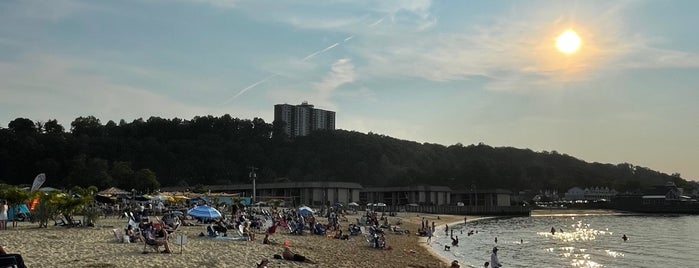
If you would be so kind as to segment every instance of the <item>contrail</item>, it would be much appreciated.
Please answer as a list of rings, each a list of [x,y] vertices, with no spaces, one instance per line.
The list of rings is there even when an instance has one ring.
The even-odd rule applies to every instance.
[[[367,26],[372,27],[373,27],[381,23],[387,16],[385,16],[381,18],[373,23],[372,23],[369,25]]]
[[[259,85],[276,76],[277,76],[277,74],[273,74],[269,76],[252,84],[241,90],[234,96],[223,103],[224,105],[227,104],[235,99],[247,91]]]
[[[302,59],[301,61],[306,61],[312,58],[317,55],[327,51],[339,45],[339,42],[338,42],[324,49],[314,52],[307,56]]]
[[[273,74],[269,76],[250,85],[246,87],[241,90],[234,96],[223,103],[223,105],[230,103],[232,101],[249,90],[259,85],[276,76],[278,74]],[[304,62],[307,61],[319,54],[326,52],[338,46],[341,42],[337,42],[321,50],[312,53],[305,57],[300,61]],[[346,42],[354,38],[354,34],[345,38],[342,42]]]

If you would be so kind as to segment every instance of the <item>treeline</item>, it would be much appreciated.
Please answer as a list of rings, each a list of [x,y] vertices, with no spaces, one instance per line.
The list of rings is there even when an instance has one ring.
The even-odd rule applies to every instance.
[[[101,189],[112,186],[143,191],[156,189],[162,186],[190,186],[249,182],[250,167],[256,167],[257,182],[298,181],[342,181],[357,182],[363,185],[414,185],[418,184],[445,185],[456,189],[501,188],[515,190],[553,190],[564,191],[574,186],[604,186],[623,191],[632,190],[673,181],[680,187],[695,188],[697,183],[684,181],[679,174],[670,175],[626,163],[620,164],[589,163],[558,152],[538,152],[508,147],[493,147],[483,144],[464,146],[460,144],[447,146],[401,140],[381,135],[340,130],[315,132],[308,136],[291,139],[283,132],[282,124],[269,124],[258,118],[251,120],[225,116],[199,116],[189,120],[152,117],[146,120],[138,119],[129,123],[123,120],[118,123],[111,121],[103,124],[93,116],[75,118],[68,131],[55,120],[37,122],[24,118],[18,118],[10,122],[7,128],[0,128],[0,181],[10,184],[29,184],[37,173],[47,173],[47,186],[64,187],[96,185]]]

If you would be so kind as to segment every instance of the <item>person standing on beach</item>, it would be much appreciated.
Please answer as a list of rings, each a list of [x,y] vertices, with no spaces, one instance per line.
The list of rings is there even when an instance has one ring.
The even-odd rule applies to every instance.
[[[1,204],[0,209],[0,229],[5,230],[6,230],[6,225],[8,218],[8,207],[7,202],[8,201],[4,200],[0,203]]]
[[[493,265],[490,267],[495,268],[500,268],[501,266],[497,255],[498,249],[497,247],[494,247],[492,251],[490,264]]]
[[[429,244],[430,244],[433,233],[433,229],[429,227],[428,228],[427,233],[428,237],[426,243]]]
[[[467,222],[467,218],[468,217],[464,216],[464,224],[468,223]]]

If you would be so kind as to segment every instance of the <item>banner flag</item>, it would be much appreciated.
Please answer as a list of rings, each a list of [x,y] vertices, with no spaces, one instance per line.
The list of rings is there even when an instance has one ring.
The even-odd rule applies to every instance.
[[[46,179],[46,177],[44,173],[39,173],[35,178],[31,188],[31,191],[33,191],[37,190],[42,186]]]

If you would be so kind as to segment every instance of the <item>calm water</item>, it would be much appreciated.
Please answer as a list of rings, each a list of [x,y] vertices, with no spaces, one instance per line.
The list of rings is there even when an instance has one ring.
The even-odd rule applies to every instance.
[[[465,267],[483,267],[484,261],[489,261],[493,246],[497,246],[499,258],[504,267],[699,267],[699,216],[640,216],[618,215],[561,215],[557,216],[540,216],[511,218],[489,219],[450,226],[454,231],[454,235],[459,237],[459,247],[451,247],[451,251],[444,251],[444,245],[451,245],[451,239],[444,232],[444,226],[435,233],[440,237],[433,238],[432,248],[447,259],[457,259]],[[556,228],[555,236],[550,233],[551,226]],[[624,233],[629,239],[625,243],[621,238]],[[468,230],[474,230],[474,235],[467,236]]]

